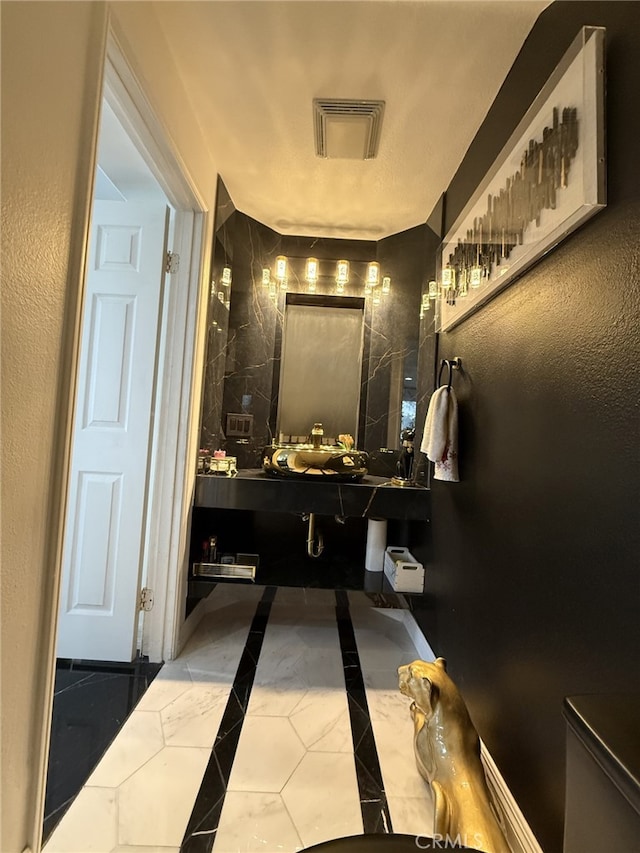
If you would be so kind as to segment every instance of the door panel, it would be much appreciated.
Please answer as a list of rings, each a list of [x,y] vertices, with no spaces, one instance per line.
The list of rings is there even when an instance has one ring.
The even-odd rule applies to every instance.
[[[136,650],[137,606],[142,552],[152,413],[169,210],[163,204],[142,205],[117,202],[95,202],[87,279],[64,552],[57,657],[123,661],[132,661]]]

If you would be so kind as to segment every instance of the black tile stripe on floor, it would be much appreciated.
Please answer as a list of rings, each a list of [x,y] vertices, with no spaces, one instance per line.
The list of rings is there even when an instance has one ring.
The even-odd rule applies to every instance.
[[[181,853],[210,853],[214,843],[228,783],[253,684],[258,661],[272,605],[277,587],[267,587],[257,607],[215,741],[187,827],[180,849]]]
[[[336,615],[344,672],[354,751],[354,756],[364,830],[364,834],[383,833],[392,833],[392,825],[369,712],[364,683],[349,607],[348,594],[344,591],[336,589]]]

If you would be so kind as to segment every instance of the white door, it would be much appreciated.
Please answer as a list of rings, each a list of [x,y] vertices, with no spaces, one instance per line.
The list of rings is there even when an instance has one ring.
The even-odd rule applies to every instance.
[[[169,210],[166,205],[95,201],[94,206],[84,308],[67,516],[66,520],[57,651],[57,657],[130,662],[135,657],[140,574],[147,489],[151,428]]]

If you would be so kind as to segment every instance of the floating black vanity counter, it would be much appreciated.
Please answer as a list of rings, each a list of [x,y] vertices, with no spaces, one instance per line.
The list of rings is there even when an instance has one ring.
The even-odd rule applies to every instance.
[[[366,476],[360,482],[344,483],[275,479],[260,470],[239,470],[236,477],[212,475],[197,475],[195,506],[212,508],[278,512],[283,513],[315,513],[319,515],[397,519],[409,521],[429,520],[430,514],[430,491],[423,487],[393,487],[386,478]]]

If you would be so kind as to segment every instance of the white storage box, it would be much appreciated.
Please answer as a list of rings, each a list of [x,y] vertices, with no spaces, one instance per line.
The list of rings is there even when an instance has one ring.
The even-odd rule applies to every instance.
[[[392,546],[386,547],[384,562],[384,572],[395,592],[405,592],[422,593],[424,589],[424,566],[416,560],[407,548]]]

